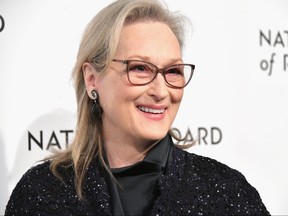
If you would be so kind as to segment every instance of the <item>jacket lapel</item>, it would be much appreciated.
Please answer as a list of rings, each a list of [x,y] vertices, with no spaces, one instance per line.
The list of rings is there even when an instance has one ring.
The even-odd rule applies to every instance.
[[[97,159],[91,163],[91,164],[88,169],[87,172],[85,179],[84,187],[85,195],[86,199],[93,210],[96,214],[97,215],[112,215],[111,210],[112,208],[110,199],[109,190],[107,183],[107,175],[105,171],[101,167]]]
[[[168,163],[165,171],[160,178],[158,183],[160,195],[159,196],[156,200],[153,205],[152,211],[152,215],[165,215],[165,212],[167,212],[167,204],[171,202],[170,201],[171,198],[180,197],[181,194],[177,194],[181,183],[181,177],[182,179],[185,163],[185,154],[179,149],[173,145],[174,146],[170,149],[173,151],[171,155],[172,156],[172,160]],[[176,202],[178,201],[173,200]]]

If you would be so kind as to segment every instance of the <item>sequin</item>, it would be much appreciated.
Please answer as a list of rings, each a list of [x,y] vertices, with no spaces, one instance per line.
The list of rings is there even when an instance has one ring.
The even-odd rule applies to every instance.
[[[263,203],[256,189],[249,184],[241,173],[227,166],[209,158],[199,156],[185,152],[175,147],[173,150],[173,157],[172,161],[160,178],[158,185],[160,195],[155,201],[150,215],[156,215],[160,216],[165,215],[219,215],[223,216],[228,215],[270,215]],[[22,178],[14,189],[7,206],[5,216],[16,215],[22,216],[27,215],[37,215],[41,216],[52,215],[63,215],[67,216],[82,215],[112,215],[109,189],[107,185],[107,173],[102,172],[98,163],[94,162],[90,166],[87,172],[84,185],[85,199],[80,201],[75,191],[73,173],[73,169],[60,170],[60,173],[64,176],[65,184],[61,183],[51,172],[49,168],[49,162],[46,162],[30,169]]]

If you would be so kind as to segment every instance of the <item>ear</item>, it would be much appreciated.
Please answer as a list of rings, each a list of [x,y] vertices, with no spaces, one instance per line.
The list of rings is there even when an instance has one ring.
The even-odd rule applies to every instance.
[[[93,90],[97,90],[97,82],[99,75],[95,68],[94,67],[91,63],[85,62],[82,66],[83,75],[86,87],[86,89],[89,96],[91,92]]]

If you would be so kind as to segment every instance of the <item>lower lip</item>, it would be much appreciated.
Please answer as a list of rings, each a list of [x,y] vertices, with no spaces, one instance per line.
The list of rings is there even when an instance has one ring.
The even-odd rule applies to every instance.
[[[141,114],[142,115],[146,118],[153,120],[154,120],[158,121],[163,119],[165,115],[166,109],[165,109],[163,113],[159,114],[155,114],[141,111],[141,110],[137,108],[138,110]]]

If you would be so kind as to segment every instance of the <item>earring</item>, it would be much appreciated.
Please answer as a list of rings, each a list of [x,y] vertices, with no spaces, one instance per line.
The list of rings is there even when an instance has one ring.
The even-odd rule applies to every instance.
[[[97,91],[96,90],[92,90],[91,92],[91,96],[94,101],[97,100],[98,96]]]
[[[103,110],[99,103],[98,102],[98,94],[96,90],[92,90],[91,92],[91,96],[94,101],[92,107],[92,112],[94,116],[98,118],[102,116],[103,112]]]

